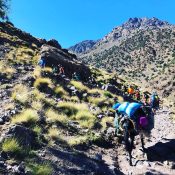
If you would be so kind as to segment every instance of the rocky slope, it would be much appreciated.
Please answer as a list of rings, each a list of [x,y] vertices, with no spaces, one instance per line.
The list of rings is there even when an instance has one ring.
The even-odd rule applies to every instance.
[[[78,52],[78,54],[83,53],[91,49],[92,47],[93,49],[93,46],[98,42],[96,41],[90,40],[86,40],[84,41],[83,41],[73,46],[68,49],[69,50],[72,52],[77,54]]]
[[[144,88],[152,89],[157,89],[160,95],[167,98],[173,102],[175,89],[174,83],[175,79],[174,65],[175,63],[175,26],[168,23],[160,20],[156,18],[130,18],[127,22],[120,26],[113,29],[110,33],[105,36],[94,45],[93,48],[82,54],[78,55],[79,60],[83,60],[85,64],[86,63],[90,64],[99,68],[104,68],[108,70],[116,73],[130,81],[134,81],[140,85]]]
[[[104,155],[108,155],[108,147],[112,144],[105,137],[105,131],[108,126],[107,123],[112,126],[114,112],[110,110],[113,103],[113,98],[117,99],[117,96],[97,88],[97,84],[100,88],[102,82],[112,81],[113,76],[95,69],[90,68],[78,62],[75,55],[69,53],[66,49],[62,49],[59,43],[55,40],[47,41],[42,39],[38,39],[16,28],[11,23],[0,23],[0,95],[1,99],[0,110],[0,129],[1,133],[0,142],[0,174],[40,174],[44,175],[57,174],[65,175],[82,174],[122,174],[118,168],[111,169],[109,163],[102,160]],[[52,65],[59,65],[64,66],[65,76],[59,75],[58,72],[52,73]],[[46,68],[42,69],[36,65],[41,55],[46,59]],[[118,81],[117,86],[111,86],[112,91],[121,92],[121,88],[122,84]],[[71,76],[76,71],[82,82],[73,81]],[[91,77],[92,75],[98,79],[95,82]]]
[[[128,162],[125,160],[126,154],[122,147],[114,137],[110,137],[113,131],[114,112],[111,108],[112,104],[117,101],[133,101],[123,91],[123,87],[129,85],[127,82],[113,74],[94,68],[88,67],[77,61],[75,55],[69,53],[66,49],[62,49],[59,43],[54,40],[48,41],[36,38],[16,28],[12,24],[0,23],[0,96],[1,100],[0,107],[0,129],[1,133],[0,142],[0,174],[38,175],[75,175],[112,175],[129,174],[131,169],[133,174],[138,174],[138,163],[135,167],[126,166]],[[164,157],[160,152],[160,147],[155,144],[159,141],[162,142],[169,138],[163,148],[167,154],[173,154],[174,149],[168,150],[174,141],[169,134],[173,134],[174,124],[168,120],[170,113],[167,108],[164,110],[160,110],[157,116],[158,120],[153,135],[152,140],[145,146],[150,150],[156,151],[155,160],[142,159],[137,149],[133,154],[138,156],[135,159],[143,169],[143,173],[155,173],[159,169],[160,173],[166,172],[168,174],[174,174],[174,157]],[[65,76],[52,71],[52,65],[57,65],[58,63],[65,67]],[[46,67],[42,69],[36,65],[41,55],[46,58]],[[72,75],[75,71],[79,74],[81,81],[72,80]],[[151,164],[152,169],[148,168],[147,164]],[[100,89],[105,85],[106,90]]]

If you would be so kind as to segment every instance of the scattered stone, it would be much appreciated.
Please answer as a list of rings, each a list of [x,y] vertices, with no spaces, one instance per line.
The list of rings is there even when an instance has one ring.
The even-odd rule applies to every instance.
[[[0,125],[3,125],[5,123],[3,119],[1,117],[0,119]]]

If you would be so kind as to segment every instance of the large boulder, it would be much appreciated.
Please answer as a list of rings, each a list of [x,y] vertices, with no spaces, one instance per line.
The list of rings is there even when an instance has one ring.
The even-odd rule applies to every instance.
[[[63,65],[66,76],[72,78],[72,74],[75,72],[79,74],[81,79],[81,80],[86,81],[90,75],[90,70],[88,67],[81,63],[76,60],[72,54],[70,54],[61,49],[56,48],[49,45],[44,44],[41,48],[41,56],[45,58],[46,60],[46,66],[50,66],[51,67],[53,65],[57,66],[58,64]]]

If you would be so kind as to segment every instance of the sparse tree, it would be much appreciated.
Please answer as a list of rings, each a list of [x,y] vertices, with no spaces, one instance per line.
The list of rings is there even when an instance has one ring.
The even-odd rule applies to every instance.
[[[8,20],[8,16],[7,13],[8,15],[9,5],[9,1],[11,0],[0,0],[0,19],[4,20]]]

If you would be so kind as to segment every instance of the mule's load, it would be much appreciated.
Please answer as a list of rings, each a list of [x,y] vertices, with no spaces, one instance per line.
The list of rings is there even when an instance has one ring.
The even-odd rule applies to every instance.
[[[114,125],[116,129],[116,133],[117,133],[121,132],[118,130],[122,130],[121,128],[123,127],[124,119],[126,119],[130,120],[130,122],[134,123],[134,127],[133,129],[138,132],[138,130],[142,130],[150,132],[154,127],[154,117],[152,113],[151,112],[151,108],[143,106],[141,103],[132,102],[134,103],[125,102],[121,104],[120,103],[116,103],[113,107],[116,111],[114,122]]]

